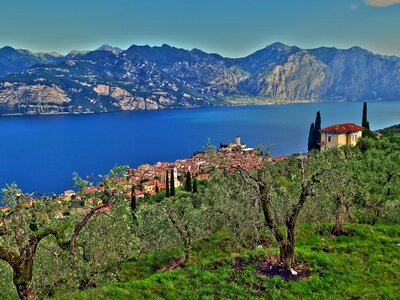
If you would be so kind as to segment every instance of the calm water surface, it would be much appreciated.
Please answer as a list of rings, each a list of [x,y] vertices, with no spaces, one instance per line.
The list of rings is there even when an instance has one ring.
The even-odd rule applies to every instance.
[[[0,119],[0,187],[15,181],[24,191],[60,192],[72,186],[72,174],[75,170],[82,176],[105,173],[116,164],[127,164],[134,168],[143,163],[153,164],[158,161],[173,161],[177,159],[190,157],[194,151],[201,149],[209,137],[215,145],[231,141],[237,135],[241,136],[243,142],[251,146],[276,144],[271,153],[276,156],[305,151],[310,123],[314,121],[317,109],[322,113],[322,127],[343,122],[361,123],[362,103],[313,103],[280,105],[207,108],[195,109],[129,112],[88,115],[38,116],[5,117]],[[368,106],[370,124],[372,130],[400,123],[400,102],[371,102]]]

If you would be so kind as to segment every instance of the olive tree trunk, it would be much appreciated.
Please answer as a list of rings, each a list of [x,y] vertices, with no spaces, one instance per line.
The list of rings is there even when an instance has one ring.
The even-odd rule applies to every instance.
[[[14,267],[14,272],[13,281],[17,290],[20,299],[29,300],[34,300],[38,299],[34,289],[32,281],[33,273],[32,271],[33,267],[33,257],[31,256],[25,259],[21,264]]]

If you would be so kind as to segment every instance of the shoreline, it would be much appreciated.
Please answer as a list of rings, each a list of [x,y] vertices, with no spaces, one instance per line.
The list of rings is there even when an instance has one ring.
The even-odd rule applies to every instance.
[[[243,100],[243,104],[239,100],[235,100],[226,100],[226,105],[195,106],[191,107],[171,107],[156,109],[120,110],[112,111],[100,111],[96,112],[92,111],[82,112],[66,112],[44,113],[14,113],[0,114],[0,118],[19,117],[53,116],[87,115],[106,114],[114,113],[131,112],[139,112],[176,110],[195,109],[213,108],[224,107],[233,107],[256,106],[290,105],[291,104],[304,104],[327,103],[363,103],[363,101],[356,101],[334,100],[283,100],[263,99]],[[367,100],[366,102],[370,103],[387,102],[400,102],[400,100]]]

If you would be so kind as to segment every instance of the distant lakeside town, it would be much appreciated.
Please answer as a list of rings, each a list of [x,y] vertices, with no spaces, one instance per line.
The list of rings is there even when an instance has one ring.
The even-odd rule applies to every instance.
[[[238,169],[250,170],[260,167],[261,163],[267,159],[272,159],[262,155],[262,149],[249,147],[245,144],[242,144],[240,136],[236,136],[234,141],[227,144],[220,144],[218,149],[209,142],[202,151],[197,152],[190,158],[177,160],[174,162],[158,162],[154,165],[144,164],[136,168],[129,169],[127,178],[119,178],[118,181],[124,188],[124,192],[131,197],[134,191],[136,199],[154,196],[160,191],[171,188],[170,187],[172,181],[175,188],[185,185],[188,175],[195,180],[199,181],[208,179],[212,170],[219,169],[225,171],[231,171]],[[84,192],[91,193],[100,192],[104,189],[101,185],[87,187]],[[67,189],[61,197],[65,201],[76,195],[75,191]],[[276,160],[283,159],[283,157],[277,157]]]

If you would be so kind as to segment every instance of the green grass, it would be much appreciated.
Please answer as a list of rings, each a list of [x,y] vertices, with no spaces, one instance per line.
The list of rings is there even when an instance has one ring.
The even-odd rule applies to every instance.
[[[308,279],[286,282],[279,277],[269,278],[260,275],[255,272],[260,260],[274,252],[276,248],[260,248],[233,253],[228,242],[221,233],[206,241],[200,242],[194,246],[192,259],[186,268],[166,273],[155,272],[155,269],[168,264],[175,253],[156,253],[138,261],[123,264],[120,276],[121,282],[60,297],[57,299],[257,299],[400,299],[400,237],[400,225],[352,225],[347,228],[354,234],[348,236],[334,237],[324,228],[305,227],[299,234],[296,261],[306,263],[310,266],[312,274]],[[243,260],[243,267],[238,270],[235,266],[235,258],[239,255]]]

